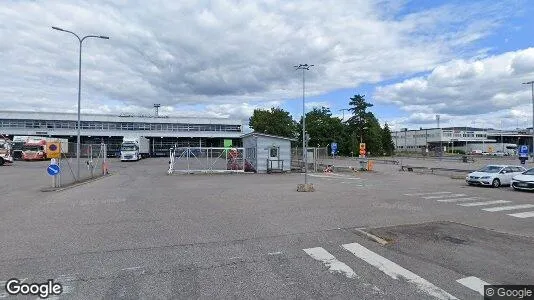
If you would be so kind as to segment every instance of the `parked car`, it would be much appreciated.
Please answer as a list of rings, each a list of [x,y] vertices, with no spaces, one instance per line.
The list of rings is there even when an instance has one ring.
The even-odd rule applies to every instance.
[[[513,176],[511,185],[514,189],[519,190],[525,190],[534,191],[534,168],[532,168],[518,175]]]
[[[484,156],[488,156],[491,154],[488,152],[482,152],[482,155]]]
[[[498,152],[493,153],[493,156],[497,156],[501,157],[505,156],[505,153],[501,151],[496,151]]]
[[[520,166],[506,165],[488,165],[483,168],[477,171],[471,173],[466,176],[466,183],[469,185],[476,185],[491,186],[496,188],[502,185],[511,185],[513,177],[522,173],[526,171],[526,169]]]

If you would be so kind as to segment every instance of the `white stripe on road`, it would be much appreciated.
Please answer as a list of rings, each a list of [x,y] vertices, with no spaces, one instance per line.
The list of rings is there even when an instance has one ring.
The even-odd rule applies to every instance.
[[[527,218],[534,217],[534,211],[528,211],[530,212],[526,212],[511,214],[507,214],[510,216],[521,218]]]
[[[331,254],[327,251],[321,247],[317,247],[313,248],[303,249],[308,255],[317,260],[322,262],[326,266],[328,267],[331,273],[337,272],[342,274],[349,278],[358,278],[357,274],[346,264],[338,260]]]
[[[477,292],[481,295],[484,296],[484,285],[488,285],[490,284],[476,277],[472,276],[471,276],[469,277],[462,278],[457,280],[457,282],[463,285],[468,288],[473,290]]]
[[[492,212],[510,210],[521,209],[530,208],[534,208],[534,205],[532,204],[524,204],[520,205],[508,206],[495,207],[482,209],[482,210]]]
[[[462,204],[458,204],[458,205],[466,207],[479,206],[489,205],[500,204],[509,203],[513,201],[501,200],[491,200],[493,201],[478,202],[474,202]]]
[[[418,193],[408,194],[404,194],[404,196],[415,196],[428,195],[445,194],[449,194],[452,192],[429,192],[425,193]]]
[[[482,198],[476,197],[468,197],[466,198],[462,198],[444,199],[440,199],[436,201],[439,202],[444,202],[448,203],[457,202],[466,201],[479,200]]]
[[[457,298],[412,272],[381,256],[371,251],[357,243],[343,244],[342,247],[349,251],[359,258],[365,261],[371,265],[377,268],[389,276],[394,279],[399,279],[399,277],[405,278],[409,282],[415,285],[420,290],[438,299],[457,299]]]
[[[432,199],[449,198],[464,197],[468,195],[464,194],[450,194],[448,195],[443,195],[433,196],[429,196],[421,197],[424,199]]]

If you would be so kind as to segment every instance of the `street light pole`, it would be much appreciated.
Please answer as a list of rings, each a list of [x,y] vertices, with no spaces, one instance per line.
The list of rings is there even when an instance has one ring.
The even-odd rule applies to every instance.
[[[533,163],[534,161],[534,81],[529,81],[522,84],[527,84],[531,85],[532,104],[533,108],[532,106],[532,146],[531,150],[533,153]]]
[[[302,123],[303,131],[302,129],[303,147],[303,155],[305,166],[305,185],[309,184],[308,183],[307,178],[308,163],[307,158],[307,140],[305,124],[305,71],[310,70],[310,68],[314,66],[315,65],[302,64],[301,64],[294,66],[296,70],[302,70],[302,86],[303,90],[302,99],[302,111],[303,109]]]
[[[80,181],[80,139],[81,141],[80,134],[81,122],[80,118],[81,110],[81,67],[82,51],[82,47],[83,41],[87,38],[92,38],[109,39],[109,37],[100,35],[101,36],[93,35],[88,35],[81,38],[74,32],[57,27],[53,26],[52,29],[69,33],[74,35],[78,39],[79,43],[79,64],[78,93],[77,116],[77,139],[76,152],[77,174],[76,181]]]

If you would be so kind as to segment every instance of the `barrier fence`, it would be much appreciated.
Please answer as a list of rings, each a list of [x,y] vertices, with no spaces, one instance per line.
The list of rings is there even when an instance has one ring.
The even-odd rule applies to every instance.
[[[205,173],[228,172],[244,172],[251,168],[251,164],[245,159],[246,155],[244,148],[205,147],[174,147],[169,150],[169,165],[168,174],[172,174],[176,172],[193,173]]]

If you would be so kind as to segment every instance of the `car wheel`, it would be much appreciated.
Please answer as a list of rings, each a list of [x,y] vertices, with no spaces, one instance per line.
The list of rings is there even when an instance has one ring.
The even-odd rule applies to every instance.
[[[1,156],[0,158],[0,166],[4,165],[5,162],[3,158]]]
[[[492,182],[492,187],[496,188],[500,187],[501,183],[499,179],[494,179]]]

